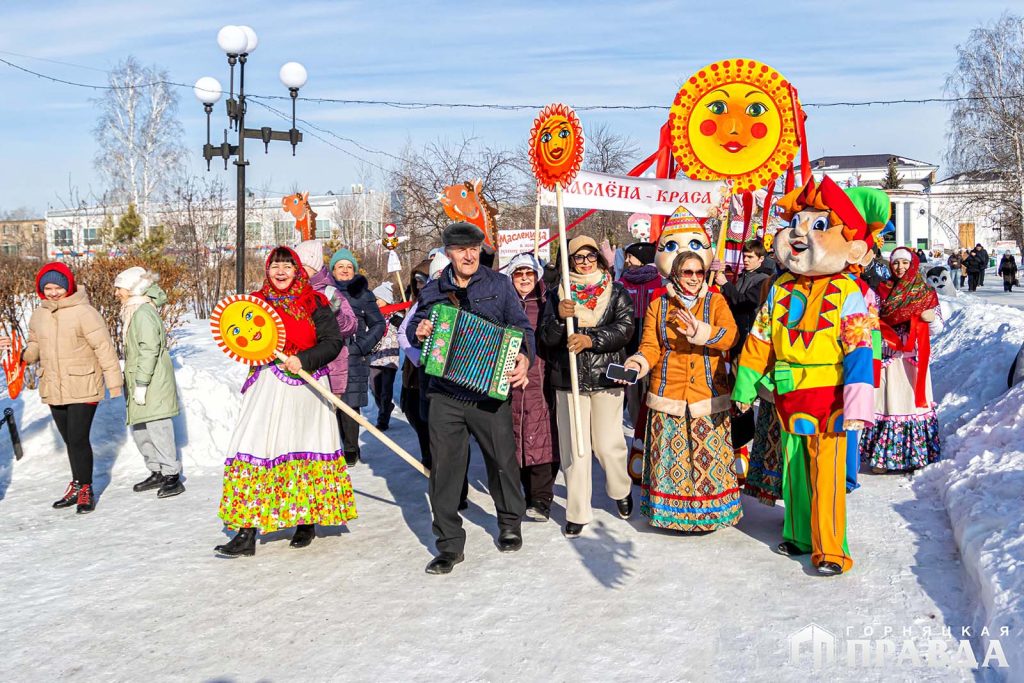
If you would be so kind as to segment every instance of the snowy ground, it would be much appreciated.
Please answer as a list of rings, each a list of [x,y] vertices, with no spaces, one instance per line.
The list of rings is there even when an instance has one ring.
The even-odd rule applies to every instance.
[[[5,435],[0,434],[0,570],[2,578],[0,680],[35,680],[87,676],[100,680],[649,680],[989,680],[993,671],[928,665],[926,647],[955,650],[965,627],[979,658],[987,645],[976,629],[984,623],[1013,625],[1013,634],[1000,640],[1013,667],[998,673],[1011,679],[1024,677],[1021,632],[1021,513],[1021,388],[1003,396],[1006,367],[1024,337],[1024,313],[963,298],[954,303],[949,332],[936,345],[936,381],[951,461],[915,478],[862,475],[863,487],[849,498],[850,543],[857,565],[836,580],[817,577],[807,563],[772,553],[781,533],[782,511],[747,500],[741,525],[700,538],[653,532],[642,520],[620,521],[603,495],[595,495],[596,519],[575,542],[562,538],[564,487],[559,479],[553,521],[524,524],[525,546],[518,554],[500,555],[493,542],[496,527],[479,457],[472,462],[466,562],[445,578],[422,573],[433,549],[425,479],[370,439],[365,442],[366,461],[351,472],[361,516],[347,528],[326,529],[308,550],[289,549],[287,532],[262,538],[255,558],[217,559],[211,547],[227,538],[216,515],[223,452],[236,416],[242,371],[211,348],[203,322],[186,329],[174,353],[185,412],[176,424],[188,477],[186,495],[162,501],[129,489],[145,470],[123,428],[120,401],[103,402],[93,436],[100,503],[87,517],[49,508],[67,481],[67,463],[47,411],[32,392],[14,405],[25,437],[26,459],[13,464]],[[836,639],[838,662],[815,669],[806,643],[793,661],[791,648],[805,634]],[[390,434],[415,453],[414,432],[398,418]],[[845,657],[846,648],[867,648],[878,667]]]

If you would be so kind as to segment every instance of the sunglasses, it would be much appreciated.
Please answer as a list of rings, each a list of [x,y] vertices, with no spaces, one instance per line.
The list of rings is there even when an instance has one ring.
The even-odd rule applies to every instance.
[[[575,254],[571,257],[575,263],[580,264],[587,262],[591,262],[592,263],[597,262],[598,258],[596,253],[591,252],[586,254]]]
[[[693,276],[701,277],[705,274],[705,270],[695,270],[685,269],[680,271],[681,275],[685,277],[695,277]]]

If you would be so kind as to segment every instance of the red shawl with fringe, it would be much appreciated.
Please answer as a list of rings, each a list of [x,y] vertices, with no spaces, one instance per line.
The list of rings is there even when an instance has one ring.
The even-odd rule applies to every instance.
[[[315,325],[311,316],[318,306],[328,305],[327,299],[312,288],[304,268],[300,265],[296,265],[296,276],[286,290],[277,289],[266,274],[262,287],[251,294],[266,301],[280,314],[284,324],[286,336],[286,343],[283,351],[287,356],[311,348],[317,344]],[[292,250],[288,248],[296,264],[301,264],[299,257]],[[270,255],[265,264],[265,274],[269,272]]]
[[[939,303],[936,292],[926,284],[920,273],[920,263],[917,255],[910,252],[910,267],[901,279],[893,276],[891,280],[879,284],[880,309],[879,313],[883,340],[895,351],[909,353],[917,351],[918,369],[915,385],[915,405],[920,408],[927,408],[926,386],[927,374],[930,358],[930,336],[927,322],[920,318],[923,313],[938,307]],[[906,333],[906,342],[901,342],[901,333]]]

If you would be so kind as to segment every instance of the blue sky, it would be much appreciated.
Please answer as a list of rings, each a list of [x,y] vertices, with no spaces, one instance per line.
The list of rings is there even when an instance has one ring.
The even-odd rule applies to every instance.
[[[753,57],[774,66],[799,88],[803,102],[941,97],[944,80],[954,65],[956,47],[976,24],[990,22],[1008,7],[1005,1],[937,2],[674,2],[653,0],[569,2],[366,2],[358,1],[224,2],[193,0],[76,2],[7,0],[0,29],[0,57],[60,78],[96,84],[126,54],[167,69],[173,80],[189,84],[205,74],[227,83],[227,64],[214,39],[222,24],[249,24],[261,38],[247,70],[247,89],[262,94],[287,94],[276,78],[279,65],[292,59],[305,63],[310,77],[303,96],[335,98],[514,103],[627,104],[670,104],[681,81],[707,63],[730,57]],[[26,205],[39,211],[60,206],[70,183],[85,192],[102,187],[93,169],[95,109],[90,91],[43,81],[0,65],[6,97],[0,100],[0,163],[5,170],[0,188],[0,210]],[[474,135],[495,146],[515,146],[527,136],[535,111],[403,110],[370,106],[300,103],[299,116],[372,148],[397,153],[405,143]],[[894,153],[938,163],[944,150],[947,110],[941,104],[809,109],[808,133],[811,154]],[[345,188],[359,180],[360,161],[309,136],[293,159],[286,144],[252,157],[249,184],[287,192],[296,184],[317,193]],[[580,112],[585,127],[600,122],[634,138],[646,154],[654,150],[664,111]],[[197,155],[206,135],[202,110],[189,89],[181,91],[180,114],[196,172],[203,168]],[[251,106],[248,126],[287,126],[261,107]],[[386,167],[393,161],[332,139],[353,154]]]

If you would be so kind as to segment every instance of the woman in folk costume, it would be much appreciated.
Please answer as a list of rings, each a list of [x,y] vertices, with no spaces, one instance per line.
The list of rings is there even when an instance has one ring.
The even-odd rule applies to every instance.
[[[257,528],[265,533],[292,526],[297,527],[290,545],[301,548],[310,544],[315,537],[315,524],[339,525],[357,517],[352,488],[339,442],[333,407],[295,374],[303,368],[325,387],[329,387],[326,364],[337,357],[343,343],[334,313],[323,295],[313,290],[297,255],[288,247],[277,247],[267,256],[265,285],[253,295],[268,302],[283,320],[286,336],[286,362],[277,361],[253,368],[243,386],[241,414],[229,447],[219,514],[226,526],[239,531],[231,541],[214,549],[226,556],[254,555]]]
[[[931,337],[941,331],[942,321],[939,302],[935,291],[926,284],[919,271],[919,258],[909,250],[901,247],[893,251],[890,257],[892,279],[879,285],[880,315],[884,344],[880,384],[875,397],[876,422],[874,428],[866,432],[861,451],[876,474],[892,471],[911,471],[937,461],[940,457],[938,426],[929,368]]]
[[[685,250],[676,257],[665,295],[651,303],[644,318],[644,332],[638,353],[627,360],[626,367],[636,369],[641,376],[651,375],[647,400],[649,411],[642,477],[641,510],[652,526],[694,532],[707,532],[736,524],[742,516],[740,491],[733,465],[734,454],[730,440],[730,390],[725,356],[735,341],[738,329],[723,295],[707,291],[703,261],[699,254]]]

